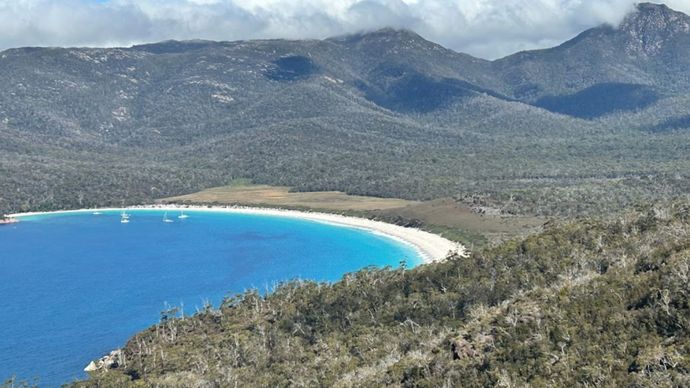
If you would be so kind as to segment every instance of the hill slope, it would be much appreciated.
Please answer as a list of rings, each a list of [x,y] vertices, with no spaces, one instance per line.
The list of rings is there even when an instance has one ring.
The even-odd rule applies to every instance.
[[[0,164],[0,212],[141,202],[221,185],[237,178],[307,190],[339,190],[354,194],[422,199],[453,196],[459,199],[476,198],[509,212],[569,215],[584,211],[597,212],[651,198],[687,193],[687,104],[690,94],[688,75],[688,17],[659,5],[643,4],[618,27],[604,26],[589,30],[557,48],[521,53],[492,62],[447,50],[411,32],[390,29],[317,41],[272,40],[231,42],[173,41],[115,49],[63,48],[22,48],[0,52]],[[574,203],[592,203],[580,209]]]
[[[524,385],[547,386],[685,386],[690,383],[688,286],[690,215],[686,204],[668,208],[649,208],[608,223],[589,221],[551,225],[541,234],[473,254],[470,258],[423,266],[413,270],[367,270],[346,276],[341,282],[329,285],[306,282],[284,284],[265,298],[253,292],[227,299],[219,310],[209,309],[179,320],[171,310],[161,323],[132,338],[116,358],[114,368],[95,372],[89,381],[74,386],[293,386],[520,386]]]

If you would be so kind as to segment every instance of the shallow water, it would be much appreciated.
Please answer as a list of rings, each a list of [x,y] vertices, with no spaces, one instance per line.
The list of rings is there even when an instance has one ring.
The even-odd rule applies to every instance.
[[[87,363],[122,345],[133,334],[157,322],[166,304],[182,306],[186,314],[191,314],[207,300],[217,306],[224,296],[255,287],[264,292],[278,281],[296,278],[335,281],[345,273],[369,266],[397,266],[402,259],[412,266],[422,262],[412,247],[366,231],[292,218],[188,211],[189,219],[177,219],[179,212],[167,212],[173,223],[162,223],[163,210],[132,210],[130,224],[120,224],[119,212],[87,213],[63,213],[26,218],[19,224],[0,227],[0,297],[2,304],[0,315],[0,383],[13,375],[26,379],[40,378],[41,386],[53,386],[86,376],[82,370]]]

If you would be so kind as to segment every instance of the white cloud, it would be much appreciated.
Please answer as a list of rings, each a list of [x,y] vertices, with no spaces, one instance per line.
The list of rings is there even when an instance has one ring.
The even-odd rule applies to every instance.
[[[519,50],[545,47],[561,43],[587,28],[604,23],[617,24],[626,13],[633,9],[634,0],[111,0],[107,1],[85,0],[0,0],[0,48],[24,46],[113,46],[173,39],[192,39],[231,40],[261,38],[320,38],[363,30],[370,30],[389,26],[414,30],[426,38],[456,50],[487,58],[496,58]],[[668,0],[670,7],[690,13],[690,0]]]

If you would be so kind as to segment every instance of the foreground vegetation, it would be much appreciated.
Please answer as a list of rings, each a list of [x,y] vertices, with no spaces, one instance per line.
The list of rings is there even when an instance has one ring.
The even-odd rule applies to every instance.
[[[345,276],[343,280],[332,285],[297,281],[283,284],[264,297],[255,291],[227,298],[219,309],[208,308],[191,317],[177,317],[174,309],[164,313],[159,324],[129,340],[113,369],[94,372],[88,381],[76,383],[75,387],[112,386],[383,386],[626,386],[688,386],[690,382],[690,283],[690,205],[679,204],[667,207],[642,209],[610,221],[585,220],[546,225],[542,233],[480,251],[465,259],[456,257],[444,262],[412,269],[383,270],[369,269]]]

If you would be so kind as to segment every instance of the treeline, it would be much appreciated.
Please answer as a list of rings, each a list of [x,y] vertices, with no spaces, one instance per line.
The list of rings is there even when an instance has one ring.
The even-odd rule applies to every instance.
[[[0,212],[59,209],[69,207],[114,205],[143,202],[225,184],[236,178],[250,178],[253,182],[289,186],[299,191],[338,190],[353,194],[423,200],[452,196],[460,201],[481,199],[481,204],[499,209],[504,213],[562,217],[616,213],[637,203],[678,198],[686,195],[690,190],[687,132],[653,135],[634,131],[613,135],[602,135],[566,140],[563,134],[544,136],[538,143],[532,138],[518,138],[506,133],[484,138],[460,133],[445,133],[449,144],[442,144],[434,137],[411,137],[417,127],[409,126],[400,134],[411,138],[386,138],[370,132],[353,138],[354,126],[331,133],[342,121],[331,119],[319,123],[271,126],[268,130],[253,129],[192,140],[190,144],[175,146],[155,144],[141,145],[67,143],[58,147],[45,145],[32,138],[0,143]],[[376,122],[377,126],[388,131],[395,130],[390,123]]]
[[[685,203],[666,207],[648,207],[610,221],[585,220],[548,224],[542,233],[473,253],[470,258],[451,257],[447,262],[422,266],[413,270],[367,269],[346,276],[338,283],[287,282],[264,297],[255,291],[227,298],[219,309],[209,307],[190,317],[176,316],[174,311],[166,312],[160,323],[130,339],[112,368],[93,373],[90,379],[73,386],[384,386],[687,386],[690,382],[690,309],[688,302],[690,288],[690,205]]]

